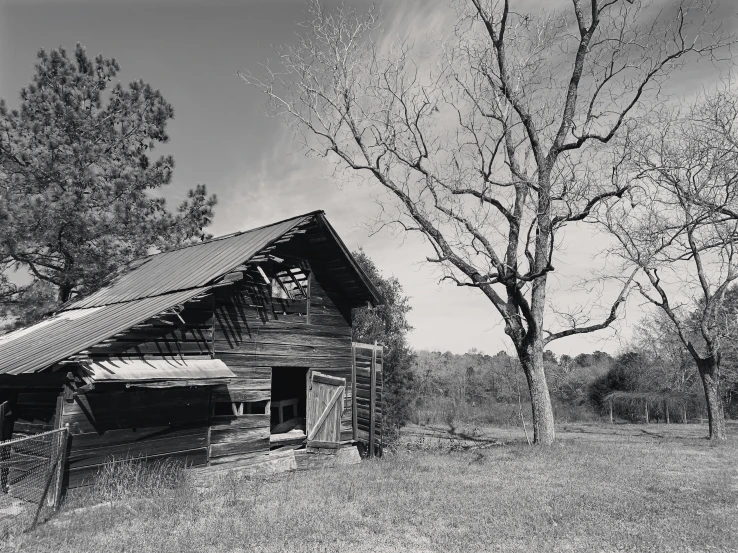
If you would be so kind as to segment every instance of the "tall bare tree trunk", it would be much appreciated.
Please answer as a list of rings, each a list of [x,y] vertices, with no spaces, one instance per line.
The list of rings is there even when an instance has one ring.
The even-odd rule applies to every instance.
[[[555,439],[555,430],[553,410],[550,395],[544,370],[543,355],[543,343],[538,339],[537,342],[518,351],[519,358],[528,383],[531,400],[534,435],[534,443],[540,445],[552,445]]]
[[[709,433],[709,438],[713,440],[726,440],[726,432],[723,406],[719,386],[719,361],[713,356],[698,362],[698,367],[704,389],[708,415]]]

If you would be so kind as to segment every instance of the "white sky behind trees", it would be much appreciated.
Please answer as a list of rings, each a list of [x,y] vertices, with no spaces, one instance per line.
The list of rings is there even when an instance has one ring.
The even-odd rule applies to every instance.
[[[0,0],[0,95],[12,108],[18,104],[18,90],[30,82],[37,49],[63,46],[71,53],[79,40],[90,54],[116,58],[122,67],[119,77],[124,84],[141,77],[159,90],[174,107],[175,117],[168,129],[171,141],[157,152],[174,154],[176,165],[173,182],[163,193],[173,208],[196,183],[204,183],[220,198],[211,232],[217,235],[243,230],[316,209],[323,209],[351,250],[362,246],[384,274],[398,277],[414,307],[408,318],[415,328],[409,339],[414,347],[462,353],[474,347],[491,354],[510,348],[498,315],[489,301],[478,291],[438,283],[439,274],[422,261],[431,251],[416,237],[393,236],[387,229],[374,233],[366,227],[377,210],[371,195],[379,190],[340,173],[333,177],[333,166],[324,160],[305,159],[282,123],[264,116],[265,98],[238,78],[237,70],[259,71],[259,64],[275,58],[272,47],[293,41],[305,11],[301,0]],[[587,225],[571,226],[558,236],[561,246],[555,257],[549,296],[562,309],[588,303],[586,290],[572,291],[572,285],[604,264],[600,253],[606,240]],[[384,2],[387,36],[413,34],[418,48],[446,33],[456,17],[443,0],[397,0]],[[558,354],[601,350],[616,353],[643,312],[636,297],[627,304],[624,318],[611,330],[559,340],[550,346]],[[714,87],[720,74],[709,63],[693,64],[670,79],[669,94],[687,96]],[[725,32],[738,29],[734,0],[720,0],[719,13]],[[568,5],[569,0],[518,0],[519,11]],[[599,285],[591,293],[606,300],[618,292]],[[369,7],[370,1],[354,0],[352,4]],[[673,0],[658,0],[653,3],[657,8]]]

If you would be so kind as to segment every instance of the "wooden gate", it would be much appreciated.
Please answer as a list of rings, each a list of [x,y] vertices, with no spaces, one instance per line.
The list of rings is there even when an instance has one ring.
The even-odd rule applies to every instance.
[[[354,438],[365,445],[370,458],[377,452],[381,452],[382,440],[382,398],[383,376],[383,346],[353,342],[352,346],[354,379],[353,380],[355,401],[354,402],[355,413],[354,420]]]
[[[341,426],[341,419],[344,407],[344,397],[346,389],[346,379],[331,376],[312,370],[309,375],[307,398],[306,420],[307,436],[307,448],[338,448],[340,442]]]

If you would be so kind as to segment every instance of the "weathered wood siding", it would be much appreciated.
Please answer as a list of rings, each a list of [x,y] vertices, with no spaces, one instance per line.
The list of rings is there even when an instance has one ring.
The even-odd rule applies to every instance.
[[[213,334],[215,357],[222,360],[239,378],[230,383],[227,389],[218,393],[218,401],[226,401],[229,395],[233,401],[257,401],[270,398],[271,380],[267,378],[264,367],[305,367],[345,378],[348,383],[342,419],[342,440],[352,439],[351,386],[351,325],[338,306],[341,302],[340,296],[310,273],[309,302],[297,300],[272,299],[265,285],[241,282],[220,290],[216,293],[215,321]]]
[[[376,443],[381,443],[382,433],[382,421],[383,359],[383,348],[364,348],[357,344],[354,348],[356,380],[355,387],[356,387],[357,435],[358,439],[370,444],[370,433],[373,425]],[[375,363],[375,373],[374,395],[372,399],[372,363]],[[371,407],[373,398],[374,404],[373,414]],[[372,424],[372,414],[374,419]]]
[[[213,296],[210,294],[194,301],[187,302],[180,314],[181,318],[169,316],[151,319],[90,348],[90,357],[95,358],[117,357],[132,358],[181,358],[210,356],[212,352],[213,320]]]
[[[211,422],[210,466],[214,465],[242,460],[246,458],[258,458],[269,453],[270,423],[270,414],[246,414],[237,416],[223,417],[214,417]]]
[[[140,458],[145,458],[149,461],[171,457],[177,458],[188,465],[196,466],[207,463],[207,456],[210,410],[210,390],[206,388],[175,388],[171,389],[127,389],[94,391],[78,395],[70,402],[64,400],[61,423],[70,426],[70,442],[67,470],[69,488],[89,484],[95,474],[107,461]]]

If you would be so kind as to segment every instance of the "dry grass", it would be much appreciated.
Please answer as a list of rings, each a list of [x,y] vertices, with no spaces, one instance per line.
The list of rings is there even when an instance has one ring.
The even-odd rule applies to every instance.
[[[7,551],[42,552],[131,551],[135,552],[382,551],[738,551],[738,471],[738,443],[734,435],[729,442],[715,447],[699,437],[705,429],[679,425],[622,426],[566,425],[557,445],[547,451],[521,444],[522,433],[512,430],[476,429],[479,434],[504,440],[507,445],[476,452],[402,451],[379,460],[337,470],[290,474],[260,482],[229,480],[202,494],[190,488],[184,480],[176,480],[174,490],[150,481],[135,494],[114,492],[100,507],[79,510],[79,501],[73,500],[57,518],[31,533],[4,544]]]

